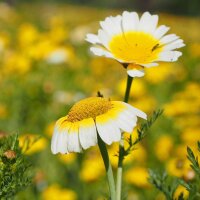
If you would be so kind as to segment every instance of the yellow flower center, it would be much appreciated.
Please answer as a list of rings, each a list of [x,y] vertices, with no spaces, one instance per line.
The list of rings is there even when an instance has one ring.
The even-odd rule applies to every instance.
[[[112,108],[112,102],[104,98],[98,97],[91,97],[82,100],[75,104],[70,110],[68,114],[67,121],[73,122],[80,121],[84,119],[91,118],[95,119],[98,115],[101,115],[105,113]]]
[[[125,32],[127,33],[120,34],[113,37],[109,44],[109,47],[112,54],[117,58],[122,60],[126,62],[131,62],[141,64],[146,64],[154,61],[158,58],[159,54],[162,50],[161,44],[160,44],[158,39],[154,38],[152,34],[141,32]]]

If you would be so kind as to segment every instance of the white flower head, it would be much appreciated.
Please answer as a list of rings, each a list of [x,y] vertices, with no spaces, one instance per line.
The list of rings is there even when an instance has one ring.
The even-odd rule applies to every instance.
[[[148,12],[143,13],[140,19],[136,12],[130,12],[124,11],[122,14],[114,17],[111,16],[100,22],[101,27],[98,31],[98,35],[92,34],[87,34],[86,40],[94,45],[90,49],[95,55],[99,56],[103,56],[114,59],[127,66],[127,72],[130,76],[135,77],[140,77],[144,75],[143,67],[150,67],[157,66],[159,61],[172,62],[176,61],[183,54],[175,49],[185,46],[184,41],[174,34],[167,34],[169,27],[162,25],[158,26],[158,15],[152,15]]]
[[[105,98],[97,97],[91,97],[82,100],[75,104],[70,110],[67,116],[60,118],[56,123],[51,143],[51,149],[54,154],[59,153],[63,154],[73,152],[80,152],[84,149],[86,149],[97,144],[97,133],[100,137],[105,143],[110,145],[111,143],[119,141],[121,138],[121,133],[125,131],[131,133],[136,125],[137,121],[137,117],[140,117],[146,119],[146,114],[138,109],[135,108],[126,103],[118,101],[111,101]]]

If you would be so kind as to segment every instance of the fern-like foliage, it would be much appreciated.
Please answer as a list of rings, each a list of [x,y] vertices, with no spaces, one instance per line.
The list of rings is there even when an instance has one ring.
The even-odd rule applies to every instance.
[[[171,180],[171,182],[167,181],[169,180],[169,177],[164,173],[161,175],[156,172],[152,170],[149,170],[149,174],[150,178],[149,177],[149,182],[153,185],[164,194],[167,200],[186,200],[186,196],[185,199],[182,193],[181,193],[177,199],[174,199],[174,193],[178,186],[178,185],[182,185],[183,186],[188,190],[189,194],[189,197],[188,195],[187,200],[199,200],[200,198],[200,165],[198,159],[198,158],[194,153],[190,147],[187,147],[187,157],[190,162],[190,165],[192,169],[193,169],[195,173],[195,177],[192,181],[188,182],[185,181],[185,180],[174,177]],[[200,151],[200,142],[197,143],[198,149],[199,153]]]
[[[147,136],[148,131],[158,118],[162,115],[163,111],[162,109],[158,109],[158,110],[153,112],[152,116],[149,117],[146,122],[142,123],[138,129],[137,130],[138,137],[137,138],[134,142],[131,134],[130,136],[127,140],[128,144],[128,148],[126,149],[124,149],[124,156],[126,156],[131,153],[132,150],[134,150],[135,145],[145,138],[146,134]]]
[[[27,161],[25,157],[22,153],[20,148],[19,145],[18,135],[11,135],[7,137],[0,138],[0,199],[10,199],[20,191],[27,187],[31,182],[32,176],[30,168],[30,165]]]

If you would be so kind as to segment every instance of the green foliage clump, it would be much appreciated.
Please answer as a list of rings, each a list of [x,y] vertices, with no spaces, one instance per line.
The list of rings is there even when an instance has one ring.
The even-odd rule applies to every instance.
[[[32,177],[30,169],[30,165],[23,154],[19,146],[19,144],[18,135],[11,135],[7,137],[3,136],[0,140],[0,199],[10,199],[20,191],[27,187],[31,182]]]

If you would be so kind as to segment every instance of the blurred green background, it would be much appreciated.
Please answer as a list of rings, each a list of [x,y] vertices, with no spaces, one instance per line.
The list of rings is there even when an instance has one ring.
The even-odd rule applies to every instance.
[[[93,56],[89,51],[89,45],[85,40],[85,34],[90,33],[96,33],[99,27],[99,22],[107,16],[121,14],[123,10],[136,11],[142,12],[148,10],[152,13],[159,13],[159,24],[164,24],[171,27],[170,32],[179,35],[185,42],[187,46],[182,49],[183,55],[176,63],[162,63],[157,67],[146,70],[146,74],[144,78],[134,80],[130,100],[131,104],[150,114],[157,108],[165,108],[164,114],[153,127],[147,137],[125,161],[124,188],[125,199],[131,200],[156,199],[161,200],[165,198],[147,182],[149,168],[165,170],[171,175],[183,178],[190,182],[194,177],[186,157],[186,146],[191,146],[196,152],[196,143],[200,138],[200,50],[200,34],[199,1],[195,0],[157,1],[127,1],[52,1],[11,1],[1,1],[0,8],[0,131],[7,133],[19,133],[22,147],[27,136],[34,144],[26,154],[35,167],[33,184],[14,198],[18,199],[71,200],[77,199],[84,200],[98,200],[105,199],[107,192],[105,185],[105,176],[104,167],[98,149],[94,147],[84,152],[84,154],[52,155],[50,151],[50,141],[55,121],[60,117],[65,115],[70,108],[76,101],[89,96],[95,96],[98,91],[114,100],[123,100],[126,81],[126,71],[116,62],[112,60]],[[115,155],[118,150],[116,143],[109,147],[112,163],[115,169],[117,159]],[[186,189],[180,187],[177,194],[183,191],[187,195]],[[34,142],[38,136],[42,138]],[[133,139],[137,134],[133,132]]]

